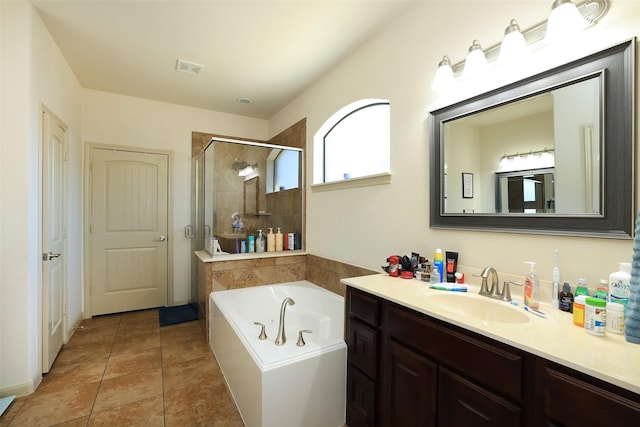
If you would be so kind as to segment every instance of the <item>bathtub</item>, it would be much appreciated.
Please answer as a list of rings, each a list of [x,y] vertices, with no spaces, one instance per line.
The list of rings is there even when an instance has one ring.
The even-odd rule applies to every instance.
[[[306,281],[279,284],[214,292],[210,294],[210,345],[246,426],[336,427],[345,424],[346,396],[346,363],[347,351],[344,339],[344,298]],[[286,343],[280,347],[275,345],[282,301],[288,296],[296,303],[286,307],[285,324]],[[303,329],[313,331],[304,335],[305,346],[297,346],[298,332]],[[267,340],[259,340],[260,328],[254,322],[265,323]]]

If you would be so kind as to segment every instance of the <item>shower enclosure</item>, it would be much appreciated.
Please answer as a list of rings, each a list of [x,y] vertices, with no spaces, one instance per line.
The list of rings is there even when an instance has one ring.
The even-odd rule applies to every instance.
[[[243,242],[250,235],[256,235],[258,231],[280,228],[282,232],[301,233],[303,229],[303,150],[290,147],[221,138],[213,138],[209,143],[192,161],[191,249],[193,253],[191,265],[191,302],[205,304],[207,297],[198,286],[198,260],[194,252],[209,249],[209,243],[212,236],[216,238],[223,253],[234,253],[241,252]]]

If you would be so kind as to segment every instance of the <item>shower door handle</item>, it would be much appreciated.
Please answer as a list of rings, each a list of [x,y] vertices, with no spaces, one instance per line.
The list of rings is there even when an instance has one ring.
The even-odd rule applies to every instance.
[[[190,238],[192,239],[196,237],[194,230],[194,226],[190,225],[187,225],[185,228],[185,236],[186,238]]]

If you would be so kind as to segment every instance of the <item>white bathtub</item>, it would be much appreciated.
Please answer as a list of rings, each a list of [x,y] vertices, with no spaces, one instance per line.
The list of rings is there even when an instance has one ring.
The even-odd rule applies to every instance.
[[[346,389],[346,345],[344,341],[344,298],[306,281],[280,284],[215,292],[210,294],[210,344],[246,426],[283,427],[327,427],[340,426],[345,423]],[[285,323],[286,343],[280,347],[275,345],[282,301],[288,296],[296,303],[286,307]],[[303,329],[314,331],[304,335],[305,346],[297,347],[298,332]],[[265,323],[268,339],[259,340],[260,327],[252,322]]]

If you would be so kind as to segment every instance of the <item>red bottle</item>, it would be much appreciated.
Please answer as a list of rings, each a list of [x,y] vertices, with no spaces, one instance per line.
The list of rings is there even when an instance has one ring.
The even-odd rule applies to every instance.
[[[399,260],[398,256],[393,255],[387,258],[389,275],[392,277],[398,277],[398,268]]]

